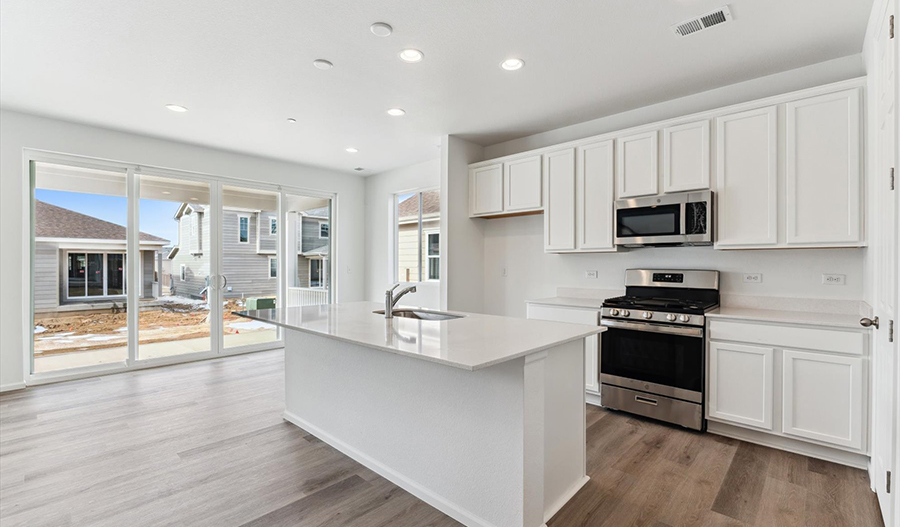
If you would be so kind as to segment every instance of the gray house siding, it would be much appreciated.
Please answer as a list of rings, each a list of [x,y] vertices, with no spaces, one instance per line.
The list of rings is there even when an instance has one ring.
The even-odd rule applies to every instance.
[[[259,212],[259,227],[258,232],[259,236],[258,249],[259,253],[275,253],[277,246],[277,229],[282,227],[276,223],[276,234],[272,236],[271,232],[270,219],[277,219],[277,213],[268,211]]]
[[[209,222],[206,214],[196,214],[200,221],[198,232],[200,236],[196,243],[191,237],[191,222],[190,215],[185,214],[179,219],[179,251],[172,260],[172,290],[175,295],[200,299],[202,291],[206,288],[206,278],[210,275],[209,249],[202,241],[209,240]],[[185,280],[181,280],[181,265],[185,265]],[[195,249],[195,254],[191,254],[192,244]]]
[[[300,246],[302,252],[310,251],[328,243],[330,238],[320,238],[320,224],[324,221],[312,218],[305,217],[302,219],[301,238],[301,242]]]
[[[34,276],[34,309],[52,309],[59,305],[61,282],[59,274],[63,271],[59,261],[59,250],[56,244],[39,242],[35,244],[33,272]]]
[[[260,214],[225,210],[223,214],[223,274],[228,278],[228,285],[225,294],[226,298],[262,296],[275,296],[277,291],[277,278],[269,278],[268,265],[268,255],[262,255],[257,252],[257,244],[260,234],[259,226]],[[239,243],[239,220],[240,216],[249,216],[249,238],[248,243]],[[266,238],[274,238],[268,235],[268,220],[265,220],[264,228]]]

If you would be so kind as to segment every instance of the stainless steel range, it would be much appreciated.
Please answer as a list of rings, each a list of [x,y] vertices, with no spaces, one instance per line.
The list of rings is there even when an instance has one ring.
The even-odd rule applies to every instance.
[[[602,402],[604,406],[662,420],[696,430],[705,430],[704,408],[705,366],[705,313],[719,306],[719,272],[709,270],[646,270],[628,269],[625,277],[626,295],[604,300],[600,324],[608,328],[601,336],[600,373]]]

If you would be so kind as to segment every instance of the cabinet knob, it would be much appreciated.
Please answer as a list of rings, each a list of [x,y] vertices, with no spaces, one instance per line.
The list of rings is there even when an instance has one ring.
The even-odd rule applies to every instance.
[[[877,330],[879,327],[879,319],[877,316],[872,319],[864,317],[860,319],[860,325],[864,327],[869,327],[874,326]]]

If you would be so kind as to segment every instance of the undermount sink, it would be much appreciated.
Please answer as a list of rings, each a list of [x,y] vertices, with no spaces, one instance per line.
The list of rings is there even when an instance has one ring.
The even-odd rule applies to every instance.
[[[404,308],[397,308],[393,310],[393,316],[396,317],[435,321],[447,320],[463,318],[463,315],[457,315],[444,312],[424,310]],[[372,313],[384,316],[386,312],[383,310],[377,310]]]

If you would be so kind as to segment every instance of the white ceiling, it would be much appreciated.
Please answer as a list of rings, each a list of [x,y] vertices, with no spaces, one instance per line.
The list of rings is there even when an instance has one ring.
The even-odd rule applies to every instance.
[[[487,145],[769,74],[860,52],[872,0],[735,0],[729,4],[734,22],[686,37],[676,37],[668,26],[724,5],[728,0],[383,0],[342,2],[325,0],[152,0],[0,0],[0,107],[346,171],[362,165],[368,174],[436,157],[441,135],[454,134]],[[426,59],[418,64],[401,63],[396,54],[406,46],[423,50]],[[392,24],[395,34],[386,38],[375,37],[367,28],[376,20]],[[497,64],[507,57],[522,57],[527,65],[517,73],[501,70]],[[322,72],[311,65],[317,57],[333,61],[335,68]],[[393,106],[408,110],[405,117],[389,117],[384,111]],[[182,115],[163,108],[170,102],[190,108]],[[344,151],[349,145],[361,150],[355,155]]]

